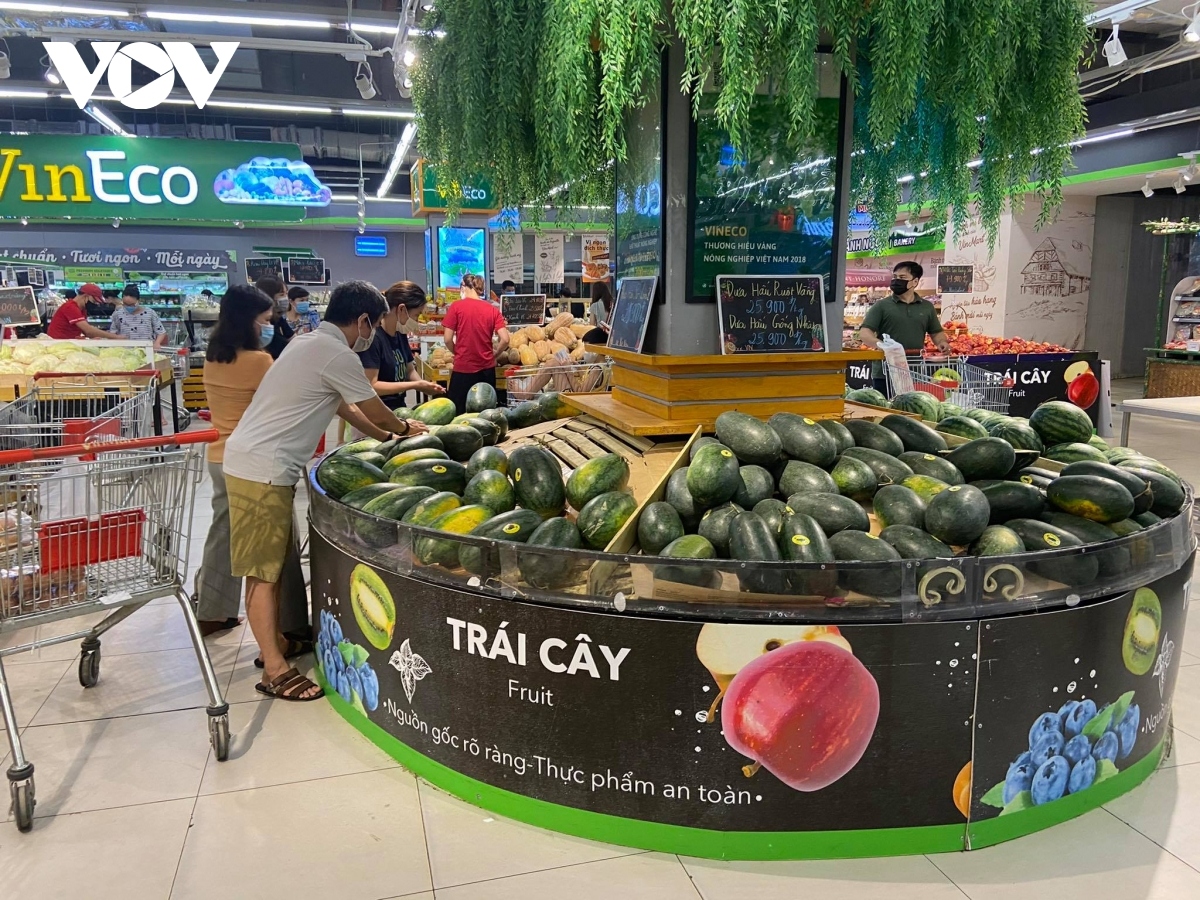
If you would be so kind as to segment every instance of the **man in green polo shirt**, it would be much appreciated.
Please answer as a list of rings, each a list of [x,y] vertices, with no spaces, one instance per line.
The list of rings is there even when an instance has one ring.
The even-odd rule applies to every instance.
[[[916,294],[915,289],[923,274],[923,267],[914,260],[898,263],[893,269],[891,285],[892,295],[878,301],[869,309],[860,329],[861,342],[868,348],[876,348],[881,337],[886,334],[899,343],[910,353],[922,350],[927,333],[941,352],[949,353],[950,345],[933,304]],[[872,374],[875,388],[886,395],[886,383],[881,362],[872,362]]]

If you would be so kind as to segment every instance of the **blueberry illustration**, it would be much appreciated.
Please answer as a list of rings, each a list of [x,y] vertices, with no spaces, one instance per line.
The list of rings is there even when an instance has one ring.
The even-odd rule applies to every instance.
[[[1062,755],[1065,745],[1064,737],[1056,732],[1049,732],[1040,736],[1034,748],[1030,752],[1032,765],[1035,769],[1053,757]]]
[[[1010,772],[1014,767],[1030,763],[1032,755],[1030,751],[1023,751],[1010,766],[1009,768]],[[1037,766],[1034,766],[1031,771],[1036,770]]]
[[[1092,750],[1092,756],[1098,761],[1102,759],[1106,759],[1115,763],[1119,750],[1119,743],[1116,735],[1110,732],[1105,732],[1098,740]]]
[[[364,663],[358,670],[363,692],[362,698],[364,706],[369,712],[377,708],[379,699],[379,685],[377,677],[368,664]]]
[[[330,629],[332,639],[335,644],[339,643],[345,638],[339,621],[331,614]]]
[[[1092,747],[1091,742],[1087,736],[1080,734],[1070,739],[1066,744],[1062,755],[1073,765],[1077,765],[1080,761],[1091,758]]]
[[[1061,734],[1061,727],[1058,714],[1048,712],[1040,715],[1031,728],[1029,734],[1029,746],[1031,750],[1036,746],[1040,736],[1049,733]]]
[[[1066,733],[1066,723],[1068,718],[1074,709],[1079,705],[1079,701],[1073,700],[1069,700],[1058,710],[1058,714],[1062,723],[1062,730]]]
[[[1063,757],[1056,755],[1041,765],[1034,775],[1030,789],[1034,805],[1041,805],[1058,799],[1063,796],[1066,789],[1071,767],[1069,762]]]
[[[337,669],[335,661],[336,651],[328,648],[322,653],[322,666],[327,680],[331,680],[337,674]]]
[[[1094,783],[1097,770],[1097,761],[1090,755],[1075,763],[1071,770],[1068,782],[1068,792],[1073,794],[1086,789]]]
[[[1120,746],[1119,758],[1123,759],[1131,753],[1135,744],[1140,723],[1140,707],[1135,703],[1129,707],[1121,721],[1115,730]]]
[[[353,668],[348,668],[346,674],[350,690],[361,698],[364,693],[358,670]]]
[[[1116,727],[1119,723],[1114,721],[1110,717],[1108,724],[1105,729],[1106,731],[1110,731],[1115,733]],[[1098,716],[1103,714],[1113,705],[1110,703],[1106,703],[1098,709],[1097,714]]]
[[[1097,708],[1095,702],[1089,699],[1081,702],[1071,710],[1065,723],[1065,730],[1068,737],[1073,737],[1079,734],[1087,724],[1097,713]]]
[[[338,672],[336,688],[337,692],[346,703],[351,702],[351,692],[350,683],[346,671]]]
[[[1023,791],[1030,790],[1035,768],[1032,763],[1027,760],[1016,762],[1010,766],[1004,783],[1003,798],[1004,803],[1008,804],[1016,796]]]

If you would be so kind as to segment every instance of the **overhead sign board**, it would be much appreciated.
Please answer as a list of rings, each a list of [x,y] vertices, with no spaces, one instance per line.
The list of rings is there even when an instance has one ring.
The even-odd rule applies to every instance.
[[[435,169],[421,160],[414,165],[411,175],[412,182],[413,212],[415,216],[426,215],[432,212],[447,212],[456,192],[461,195],[458,205],[459,212],[492,216],[500,212],[491,184],[485,177],[478,176],[466,182],[439,187]]]
[[[329,205],[331,189],[321,184],[310,166],[304,162],[298,145],[257,142],[231,142],[159,138],[21,135],[0,135],[0,217],[14,219],[22,217],[91,220],[179,219],[189,221],[232,221],[295,222],[304,219],[306,207]]]

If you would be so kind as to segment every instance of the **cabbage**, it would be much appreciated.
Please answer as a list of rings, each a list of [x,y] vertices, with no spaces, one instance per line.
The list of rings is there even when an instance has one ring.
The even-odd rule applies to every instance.
[[[0,360],[0,375],[25,375],[25,368],[20,364],[7,360]]]
[[[16,362],[24,364],[28,364],[38,357],[45,355],[48,345],[44,342],[31,341],[33,342],[19,342],[13,349],[11,358]]]
[[[68,341],[57,341],[43,351],[46,353],[62,359],[79,352],[81,348],[75,343]]]
[[[124,347],[109,346],[105,347],[101,347],[96,351],[98,356],[102,358],[107,358],[112,357],[121,358],[125,356],[130,352],[130,348]]]
[[[13,353],[13,348],[11,344],[6,344],[0,347],[0,360],[6,361],[11,360]]]
[[[75,351],[61,359],[62,371],[72,373],[83,373],[99,371],[103,365],[99,358],[82,351]]]
[[[49,354],[45,354],[36,357],[29,361],[25,367],[27,374],[34,374],[42,372],[55,372],[62,371],[62,361],[56,356]]]

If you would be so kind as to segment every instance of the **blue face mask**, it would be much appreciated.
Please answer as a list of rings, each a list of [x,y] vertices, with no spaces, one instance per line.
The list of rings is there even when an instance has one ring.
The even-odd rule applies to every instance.
[[[265,347],[269,345],[273,339],[275,332],[274,326],[270,324],[263,325],[260,325],[260,342],[263,347]]]
[[[296,311],[301,314],[305,314],[309,312],[310,308],[310,301],[296,301]]]

